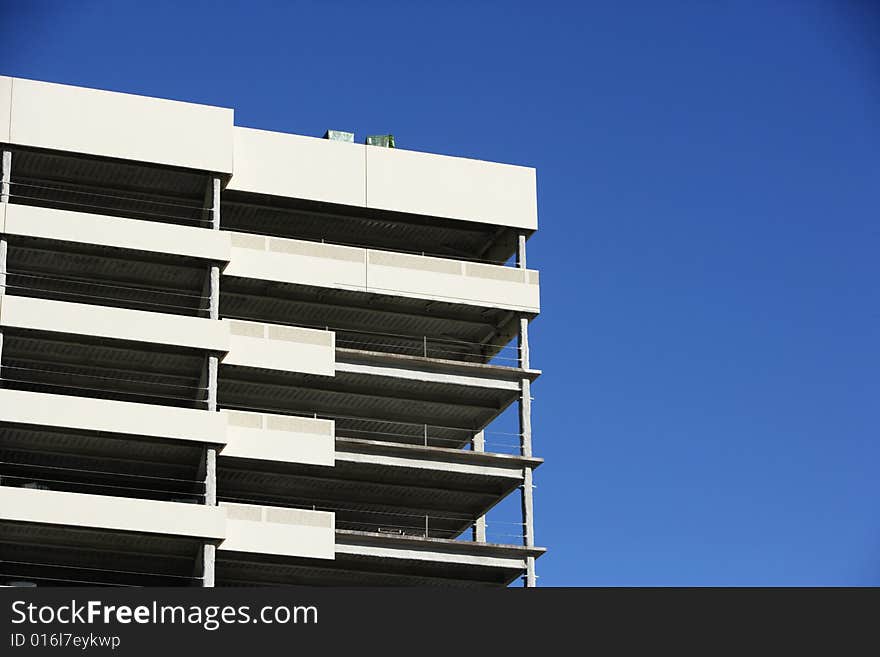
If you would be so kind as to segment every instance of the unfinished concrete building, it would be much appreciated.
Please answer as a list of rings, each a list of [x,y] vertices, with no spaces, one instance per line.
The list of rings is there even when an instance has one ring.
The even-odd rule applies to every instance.
[[[529,365],[528,326],[539,310],[539,272],[526,267],[526,240],[537,228],[535,172],[529,168],[238,127],[228,109],[0,76],[0,146],[2,150],[2,204],[0,208],[0,583],[46,585],[392,585],[503,586],[519,580],[535,586],[535,560],[543,551],[533,539],[532,473],[542,460],[532,454],[530,385],[540,373]],[[495,541],[487,533],[486,514],[507,496],[520,494],[522,505],[513,538]],[[511,452],[492,448],[492,422],[514,404],[520,409]]]

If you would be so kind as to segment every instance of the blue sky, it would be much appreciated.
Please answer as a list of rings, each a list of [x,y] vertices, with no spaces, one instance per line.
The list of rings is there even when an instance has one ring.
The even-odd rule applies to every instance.
[[[880,13],[870,2],[772,2],[440,3],[398,2],[182,3],[2,2],[0,73],[234,107],[237,124],[320,136],[326,128],[395,134],[399,147],[537,166],[541,231],[529,242],[529,265],[542,269],[542,316],[532,325],[533,363],[546,373],[534,387],[535,452],[548,460],[536,473],[537,539],[551,551],[537,563],[541,585],[880,585],[880,347],[880,229],[878,223],[880,171]]]

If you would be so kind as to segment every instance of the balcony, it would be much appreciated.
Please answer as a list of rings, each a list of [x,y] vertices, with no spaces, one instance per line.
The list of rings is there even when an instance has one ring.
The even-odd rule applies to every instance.
[[[450,303],[501,309],[535,314],[539,312],[538,272],[495,265],[343,246],[233,232],[231,261],[223,276],[329,288],[373,294],[408,297]]]

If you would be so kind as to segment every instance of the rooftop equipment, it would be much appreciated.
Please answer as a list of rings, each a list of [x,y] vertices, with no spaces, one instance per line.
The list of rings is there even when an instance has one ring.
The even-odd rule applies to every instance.
[[[371,135],[366,138],[365,144],[369,145],[378,146],[389,148],[395,148],[395,140],[393,135],[390,134],[386,135]]]
[[[329,140],[346,142],[350,143],[354,143],[354,133],[350,132],[334,130],[327,130],[325,133],[323,138]]]

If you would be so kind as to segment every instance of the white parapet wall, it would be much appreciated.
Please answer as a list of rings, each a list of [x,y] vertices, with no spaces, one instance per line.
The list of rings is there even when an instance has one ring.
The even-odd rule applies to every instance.
[[[335,375],[335,335],[332,331],[310,329],[236,320],[223,319],[221,323],[229,332],[229,351],[223,359],[223,365],[233,365],[331,376]]]
[[[224,410],[220,413],[226,417],[227,444],[220,455],[222,459],[235,458],[316,465],[333,466],[335,461],[335,439],[334,422],[330,420],[260,413]]]
[[[233,109],[0,76],[0,142],[26,147],[39,148],[187,168],[230,176],[229,190],[496,225],[529,231],[537,229],[536,175],[533,168],[458,157],[370,146],[235,126]]]
[[[229,336],[227,327],[221,322],[201,318],[172,315],[167,314],[35,298],[4,295],[0,299],[0,325],[10,327],[170,345],[224,352],[229,350]]]
[[[329,512],[239,504],[222,503],[216,506],[4,486],[0,486],[0,520],[38,525],[49,525],[114,532],[118,531],[186,537],[218,543],[218,550],[323,559],[335,559],[335,513]]]
[[[238,127],[234,127],[234,175],[227,188],[232,191],[242,191],[364,207],[366,195],[365,164],[365,147],[348,143],[290,134]]]
[[[224,271],[224,275],[341,289],[364,291],[366,283],[366,249],[298,240],[267,237],[251,234],[231,233],[232,253],[230,263]]]
[[[7,76],[0,76],[0,142],[10,142],[10,125],[12,98],[12,78]]]
[[[367,207],[378,209],[486,223],[528,230],[537,230],[536,174],[533,168],[398,149],[366,146]]]
[[[0,120],[5,113],[7,119],[1,123],[9,132],[2,140],[16,145],[41,148],[188,168],[226,174],[232,173],[232,144],[233,110],[225,108],[14,78],[3,78],[0,84],[0,94],[7,90],[5,103],[0,104]]]
[[[191,537],[220,542],[226,535],[226,514],[223,508],[212,506],[77,493],[0,486],[0,520],[55,525],[113,531],[123,531]]]
[[[539,276],[537,271],[486,264],[373,250],[368,250],[367,277],[367,290],[371,292],[498,308],[537,313],[540,309],[539,290]]]
[[[539,275],[538,271],[448,259],[342,246],[292,239],[273,238],[247,234],[232,233],[232,257],[223,275],[323,287],[443,301],[536,313],[540,310]]]
[[[240,191],[476,222],[529,230],[537,230],[536,174],[533,168],[405,150],[353,144],[283,133],[236,127],[234,131],[234,174],[227,189]]]
[[[230,233],[191,226],[185,226],[32,206],[8,204],[5,219],[0,226],[1,233],[159,253],[165,253],[220,262],[228,262],[230,258]]]
[[[335,559],[335,513],[329,512],[222,502],[220,507],[227,512],[226,538],[217,550],[222,551],[269,554],[284,556],[329,559]]]
[[[227,438],[226,418],[223,414],[209,411],[138,403],[35,392],[4,389],[0,391],[0,422],[77,430],[183,440],[223,446]]]

